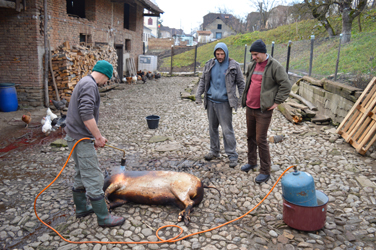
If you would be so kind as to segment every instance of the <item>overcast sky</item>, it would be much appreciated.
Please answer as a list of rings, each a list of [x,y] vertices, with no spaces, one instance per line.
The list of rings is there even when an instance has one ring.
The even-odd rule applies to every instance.
[[[217,0],[213,1],[207,0],[153,0],[158,6],[165,13],[160,16],[163,21],[163,25],[172,28],[179,28],[183,29],[185,33],[190,34],[192,29],[197,28],[203,23],[203,17],[210,12],[215,13],[217,12],[218,8],[230,10],[232,15],[239,17],[244,17],[251,12],[256,11],[252,5],[251,0]]]

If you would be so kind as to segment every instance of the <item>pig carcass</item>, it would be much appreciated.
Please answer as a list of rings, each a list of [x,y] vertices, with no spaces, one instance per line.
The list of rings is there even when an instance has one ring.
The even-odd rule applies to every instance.
[[[182,210],[179,214],[178,221],[180,222],[184,219],[185,224],[188,225],[190,220],[190,212],[193,211],[193,207],[198,205],[202,201],[204,193],[204,188],[217,188],[203,185],[200,179],[193,175],[183,172],[161,171],[124,171],[124,172],[110,176],[105,179],[103,189],[105,193],[105,198],[109,208],[113,208],[119,206],[128,202],[132,202],[140,204],[155,205],[176,205]]]

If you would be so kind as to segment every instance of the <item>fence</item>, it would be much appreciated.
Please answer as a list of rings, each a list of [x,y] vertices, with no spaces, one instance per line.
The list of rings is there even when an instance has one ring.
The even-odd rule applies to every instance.
[[[376,49],[366,50],[366,42],[371,42],[375,40],[376,32],[370,32],[364,34],[362,39],[352,39],[349,43],[343,44],[340,43],[340,36],[329,38],[316,38],[312,37],[308,40],[295,41],[290,43],[290,59],[288,56],[289,43],[275,44],[271,44],[267,45],[268,52],[286,68],[290,72],[302,76],[306,75],[311,76],[317,79],[328,78],[337,81],[352,85],[352,86],[364,89],[372,78],[376,73]],[[248,46],[245,58],[246,65],[250,63],[251,57]]]
[[[340,44],[340,36],[329,38],[317,38],[311,37],[311,39],[296,41],[277,44],[267,44],[268,53],[281,63],[288,72],[296,74],[300,76],[308,75],[318,79],[327,78],[341,82],[360,88],[364,89],[370,80],[376,73],[376,51],[370,44],[376,43],[376,32],[364,32],[353,36],[350,42],[345,44]],[[174,55],[163,62],[159,62],[158,70],[172,74],[178,72],[193,72],[202,71],[206,61],[213,57],[213,52],[208,50],[208,48],[197,51],[197,47],[175,46],[170,50],[165,52],[166,56]],[[227,44],[229,51],[229,56],[239,62],[244,71],[251,60],[251,55],[249,51],[252,41],[247,45],[236,45]],[[213,48],[217,42],[213,42],[211,47]],[[372,48],[368,50],[364,48]],[[161,67],[162,63],[165,66]]]

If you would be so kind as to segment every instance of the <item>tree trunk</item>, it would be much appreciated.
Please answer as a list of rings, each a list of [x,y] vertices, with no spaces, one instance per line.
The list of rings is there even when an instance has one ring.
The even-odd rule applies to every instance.
[[[358,17],[358,22],[359,32],[362,32],[361,21],[361,13]]]
[[[352,5],[352,1],[350,0],[345,0],[342,4],[343,11],[342,12],[342,36],[341,43],[346,43],[350,42],[351,37],[351,33],[352,23],[355,18],[359,15],[360,15],[366,6],[367,2],[367,0],[359,0],[357,5],[353,8],[351,7]]]
[[[351,37],[351,33],[352,25],[353,18],[351,14],[352,10],[350,8],[346,8],[343,10],[342,17],[342,34],[341,43],[344,44],[350,42]]]

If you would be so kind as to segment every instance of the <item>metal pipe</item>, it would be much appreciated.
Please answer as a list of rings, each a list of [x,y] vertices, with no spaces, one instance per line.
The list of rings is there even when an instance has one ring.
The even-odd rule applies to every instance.
[[[310,59],[309,74],[309,76],[311,76],[312,70],[313,56],[313,52],[314,42],[315,36],[313,35],[311,35],[311,44]]]
[[[247,44],[245,44],[245,48],[244,59],[244,66],[243,64],[244,68],[243,66],[244,70],[243,68],[243,74],[245,74],[246,66],[246,59],[247,55],[246,57],[247,53]]]
[[[170,74],[172,77],[173,67],[173,51],[174,45],[171,45],[171,61]]]
[[[274,53],[274,49],[275,43],[276,42],[272,41],[271,55],[273,58]]]
[[[44,0],[44,45],[45,55],[44,60],[45,58],[44,75],[44,80],[45,98],[45,106],[48,107],[49,107],[49,103],[48,86],[48,61],[49,63],[48,56],[48,50],[47,48],[48,44],[47,40],[48,24],[47,17],[48,19],[47,8],[47,0]]]
[[[126,151],[122,149],[116,147],[106,144],[105,145],[105,146],[113,148],[118,150],[123,151],[123,157],[125,160],[125,157]]]
[[[287,59],[286,66],[286,72],[288,75],[289,64],[291,49],[291,42],[292,44],[291,40],[289,40],[288,45]]]
[[[339,62],[340,53],[341,43],[342,37],[342,33],[340,34],[339,45],[337,59],[336,63],[335,76],[334,81],[338,80],[337,79],[338,68]]]
[[[194,76],[196,74],[196,70],[197,56],[197,45],[195,46],[195,50],[194,65]]]

